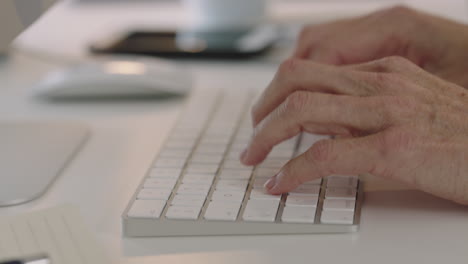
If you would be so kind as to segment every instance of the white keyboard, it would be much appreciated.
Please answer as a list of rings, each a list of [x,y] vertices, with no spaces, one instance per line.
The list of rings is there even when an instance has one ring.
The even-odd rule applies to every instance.
[[[359,179],[355,176],[334,175],[307,183],[286,194],[276,196],[267,194],[262,186],[272,176],[276,174],[287,161],[306,150],[315,142],[325,137],[308,134],[303,134],[277,145],[263,163],[255,167],[246,167],[239,162],[240,153],[247,144],[252,134],[249,110],[254,95],[244,91],[226,92],[221,94],[197,93],[192,96],[183,115],[175,127],[132,198],[123,214],[123,229],[126,236],[166,236],[266,234],[327,233],[352,232],[358,230],[362,194]]]

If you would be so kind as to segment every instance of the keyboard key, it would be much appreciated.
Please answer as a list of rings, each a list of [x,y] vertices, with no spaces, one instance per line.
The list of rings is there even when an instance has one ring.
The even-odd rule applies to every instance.
[[[356,176],[346,176],[335,175],[327,177],[327,187],[347,188],[357,188],[358,184],[358,177]]]
[[[180,175],[182,171],[182,168],[154,168],[150,171],[149,176],[149,177],[154,178],[179,178]]]
[[[294,151],[293,149],[278,149],[274,148],[268,155],[268,158],[279,158],[286,159],[286,161],[292,158]]]
[[[147,178],[144,183],[144,188],[164,189],[172,190],[174,187],[177,181],[177,179],[175,178],[169,178],[165,179],[157,178]]]
[[[283,209],[281,220],[286,223],[313,223],[315,219],[316,208],[315,207],[293,206],[288,206]]]
[[[355,200],[357,192],[356,189],[344,188],[327,188],[325,195],[326,198],[333,199],[346,199]]]
[[[231,203],[211,202],[208,206],[204,216],[204,219],[208,220],[229,221],[234,221],[236,220],[239,213],[240,205],[241,204]]]
[[[243,216],[243,220],[253,222],[273,222],[275,221],[279,205],[279,201],[269,200],[249,200],[245,209]]]
[[[222,155],[225,153],[227,146],[219,145],[200,145],[195,151],[196,154],[207,154],[218,155]]]
[[[195,145],[195,141],[191,140],[175,140],[173,141],[167,141],[165,146],[166,148],[177,149],[192,149]]]
[[[200,186],[189,184],[183,183],[185,184],[181,184],[177,190],[177,194],[186,195],[207,195],[209,191],[211,186],[210,185],[206,186]]]
[[[159,158],[154,162],[153,167],[162,168],[180,168],[184,166],[186,162],[186,160],[185,159],[169,158]]]
[[[164,149],[159,155],[160,158],[174,158],[185,159],[190,155],[191,151],[190,149],[186,150],[174,149]]]
[[[325,199],[324,202],[323,206],[323,210],[327,210],[344,211],[348,211],[353,212],[355,208],[355,200],[335,199]]]
[[[256,178],[255,180],[254,178],[253,188],[256,189],[264,189],[264,187],[265,183],[270,179],[268,178]]]
[[[223,169],[220,174],[219,177],[221,179],[230,179],[247,180],[251,178],[252,172],[248,170],[237,170],[227,169]]]
[[[267,168],[274,169],[278,171],[286,164],[289,159],[275,158],[268,158],[260,164],[257,166],[260,168]]]
[[[247,170],[250,171],[254,170],[252,166],[246,166],[241,163],[238,157],[237,159],[231,160],[226,160],[224,163],[223,167],[226,169]]]
[[[214,178],[216,174],[214,173],[191,173],[187,172],[189,173],[185,173],[183,179],[190,179],[204,181],[209,181],[207,180],[213,181]]]
[[[212,185],[214,177],[184,177],[181,182],[184,184],[186,184],[202,186]]]
[[[186,195],[176,194],[171,202],[171,205],[183,206],[196,207],[202,207],[206,199],[206,195],[200,196],[202,195]]]
[[[187,169],[187,173],[191,173],[210,174],[214,174],[217,172],[219,165],[217,164],[190,164]]]
[[[216,185],[216,190],[233,190],[241,192],[245,192],[247,188],[248,184],[248,180],[227,180],[223,179],[225,180],[219,180]]]
[[[302,185],[321,185],[322,183],[322,179],[320,178],[315,180],[313,180],[305,183]]]
[[[194,220],[198,219],[201,209],[201,207],[197,207],[177,206],[170,206],[167,211],[165,215],[167,219],[188,220]]]
[[[267,168],[257,168],[255,172],[255,178],[270,178],[278,174],[279,170],[275,169]]]
[[[344,211],[335,211],[332,210],[328,211],[322,211],[321,219],[321,223],[328,224],[353,224],[354,218],[354,212]]]
[[[195,164],[218,164],[222,161],[223,157],[222,155],[204,154],[200,154],[200,153],[193,156],[191,162]]]
[[[275,201],[279,202],[281,198],[281,195],[273,195],[269,194],[263,189],[252,189],[250,196],[250,200],[268,200]]]
[[[295,195],[311,196],[318,197],[320,193],[321,187],[318,185],[301,185],[289,193]]]
[[[173,190],[165,189],[150,189],[144,188],[142,189],[141,189],[137,196],[137,199],[142,200],[167,200],[169,197],[172,191]]]
[[[289,194],[287,197],[286,202],[286,206],[301,206],[316,207],[318,202],[318,197],[310,196],[299,195]]]
[[[213,201],[222,202],[220,201],[226,202],[224,201],[236,202],[240,203],[243,201],[245,194],[245,193],[233,191],[217,190],[215,190],[212,195],[211,200]]]
[[[129,211],[128,212],[128,217],[143,218],[159,218],[166,204],[166,201],[156,200],[135,200],[132,205]]]

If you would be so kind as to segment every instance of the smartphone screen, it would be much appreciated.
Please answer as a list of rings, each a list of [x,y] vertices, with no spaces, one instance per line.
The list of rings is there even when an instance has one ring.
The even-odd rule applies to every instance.
[[[250,30],[211,31],[195,31],[161,32],[139,31],[132,32],[114,41],[92,45],[91,50],[97,53],[140,54],[167,57],[192,58],[190,57],[205,58],[243,58],[262,54],[272,47],[276,39],[276,32],[271,28],[264,27]]]

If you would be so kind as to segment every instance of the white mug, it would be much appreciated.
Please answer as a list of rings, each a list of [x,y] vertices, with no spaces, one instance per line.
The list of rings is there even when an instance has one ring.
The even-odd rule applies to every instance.
[[[264,22],[266,15],[267,0],[184,0],[184,4],[191,14],[190,26],[195,28],[220,30],[227,29],[247,28],[256,26]]]

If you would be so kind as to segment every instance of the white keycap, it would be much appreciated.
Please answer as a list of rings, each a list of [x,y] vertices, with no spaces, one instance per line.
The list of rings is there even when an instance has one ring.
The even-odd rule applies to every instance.
[[[288,206],[283,209],[283,211],[281,219],[283,222],[290,223],[313,223],[315,219],[316,208],[315,207],[293,206]]]
[[[238,180],[246,179],[250,179],[252,172],[248,170],[235,170],[223,169],[220,174],[219,177],[221,179],[240,179]]]
[[[232,169],[245,170],[252,171],[253,169],[253,167],[251,166],[246,166],[241,163],[239,159],[236,159],[232,160],[226,160],[223,165],[224,168],[227,169]]]
[[[162,168],[180,168],[184,166],[186,162],[186,160],[185,159],[169,158],[159,158],[154,162],[153,167]]]
[[[289,193],[294,195],[313,196],[318,197],[320,193],[320,186],[318,185],[301,185]]]
[[[244,151],[242,150],[229,150],[227,154],[226,155],[226,159],[240,159],[241,153]]]
[[[344,211],[333,211],[329,210],[331,211],[322,211],[321,219],[321,223],[328,224],[353,224],[354,218],[354,212]]]
[[[208,206],[208,207],[203,218],[207,220],[228,221],[235,221],[237,218],[239,211],[240,207],[240,203],[236,204],[237,203],[227,203],[215,202],[211,202]]]
[[[327,177],[327,187],[350,188],[356,188],[358,185],[358,177],[354,176],[346,176],[335,175]]]
[[[165,148],[178,149],[190,149],[194,147],[195,143],[195,142],[191,140],[177,141],[173,140],[175,141],[170,141],[166,142],[165,147]]]
[[[202,186],[208,186],[212,185],[214,177],[208,178],[210,177],[190,177],[186,178],[184,177],[181,182],[185,184],[195,185]]]
[[[196,207],[202,207],[206,199],[206,196],[188,195],[183,195],[177,194],[177,196],[176,194],[171,202],[171,205],[183,206]]]
[[[260,164],[257,166],[260,168],[269,168],[274,169],[279,171],[283,166],[287,163],[288,159],[276,158],[268,158]]]
[[[242,217],[244,221],[261,222],[274,222],[276,217],[279,205],[279,201],[267,200],[249,200],[246,207]]]
[[[323,206],[323,210],[327,210],[346,211],[354,211],[355,207],[355,200],[335,199],[325,199],[324,202]]]
[[[173,190],[165,189],[150,189],[144,188],[142,189],[141,189],[137,196],[137,199],[142,200],[167,200],[169,197],[172,191]]]
[[[273,195],[269,194],[263,189],[252,189],[249,199],[252,200],[268,200],[275,201],[279,202],[281,198],[281,195]]]
[[[173,189],[177,181],[177,179],[175,178],[169,178],[165,179],[161,178],[147,178],[144,183],[144,188],[145,188],[166,189],[171,190]]]
[[[209,181],[213,181],[214,177],[215,177],[215,173],[185,173],[183,177],[183,181],[186,180]]]
[[[191,162],[195,164],[218,164],[222,161],[223,157],[222,155],[204,154],[197,154],[193,156]]]
[[[219,164],[190,164],[187,169],[187,173],[200,173],[213,174],[217,172],[219,166],[217,165]]]
[[[141,218],[159,218],[166,204],[166,201],[156,200],[135,200],[132,205],[129,211],[128,212],[128,217]]]
[[[254,178],[253,188],[256,189],[264,189],[264,187],[265,183],[270,179],[268,178],[256,178],[255,180]]]
[[[255,178],[270,178],[278,174],[279,170],[275,169],[265,168],[257,168],[255,172]]]
[[[245,194],[240,192],[232,191],[225,191],[215,190],[212,195],[211,200],[214,201],[224,201],[239,202],[239,203],[243,201]]]
[[[200,213],[201,207],[197,207],[177,206],[170,206],[165,215],[167,219],[189,220],[197,220]]]
[[[184,183],[179,186],[177,190],[177,194],[190,195],[207,195],[209,191],[211,186],[199,186],[195,185],[187,184]]]
[[[224,135],[220,136],[206,136],[201,139],[200,144],[203,145],[226,145],[228,144],[230,139],[228,136]]]
[[[299,195],[295,195],[291,194],[287,196],[286,202],[286,206],[303,206],[316,207],[318,202],[318,197],[309,196]]]
[[[325,195],[326,198],[335,199],[346,199],[355,200],[356,198],[356,189],[344,188],[327,188]]]
[[[219,180],[216,185],[216,190],[232,190],[244,192],[246,191],[248,184],[248,180],[228,180],[222,179],[224,180]]]
[[[191,151],[191,150],[170,149],[164,149],[159,155],[159,157],[164,158],[174,158],[185,159],[190,155]]]
[[[304,185],[321,185],[322,183],[322,179],[320,178],[315,180],[309,181],[303,184]]]
[[[268,158],[281,158],[287,160],[291,159],[293,155],[294,151],[295,150],[289,149],[274,149],[268,154]]]
[[[149,177],[156,178],[179,178],[180,175],[182,170],[181,168],[154,168],[150,171],[149,176]]]
[[[196,154],[207,154],[222,155],[225,153],[227,146],[219,145],[200,145],[195,151]]]

